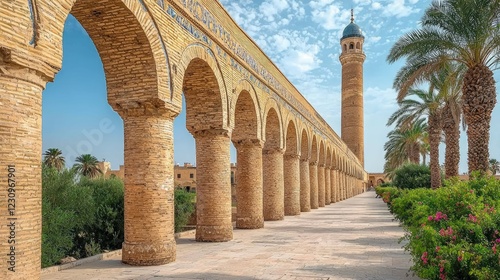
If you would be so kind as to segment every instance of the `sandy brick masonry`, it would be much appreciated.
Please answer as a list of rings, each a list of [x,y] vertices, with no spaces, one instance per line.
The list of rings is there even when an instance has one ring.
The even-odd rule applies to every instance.
[[[285,190],[284,199],[284,207],[285,215],[289,216],[298,215],[300,214],[300,155],[285,154],[284,159],[284,192]]]
[[[331,203],[331,171],[330,166],[326,166],[325,169],[325,203],[326,205],[330,205]]]
[[[235,144],[237,151],[237,158],[238,166],[236,175],[238,183],[236,195],[237,197],[237,206],[236,227],[242,229],[254,229],[264,227],[263,204],[262,157],[262,144],[260,140],[254,141],[243,141]]]
[[[172,122],[182,109],[186,111],[186,127],[196,140],[197,241],[230,241],[234,236],[231,222],[230,143],[236,143],[238,153],[238,171],[239,193],[237,215],[237,228],[262,228],[265,220],[281,220],[286,215],[297,215],[328,204],[329,196],[334,203],[364,191],[369,178],[363,167],[362,84],[362,63],[365,55],[360,51],[341,55],[343,80],[342,139],[336,133],[245,32],[231,18],[218,0],[78,0],[24,1],[0,1],[0,178],[0,279],[40,279],[41,219],[41,202],[42,92],[48,82],[52,82],[62,66],[62,40],[64,24],[69,14],[75,15],[94,43],[104,66],[109,104],[124,120],[125,234],[122,261],[134,265],[156,265],[175,261],[177,251],[173,235],[174,146]],[[11,212],[9,189],[11,173],[15,173],[15,211]],[[328,175],[330,164],[337,173]],[[9,243],[10,236],[15,236],[15,246]],[[346,118],[357,121],[344,125]],[[183,109],[183,95],[187,103]]]

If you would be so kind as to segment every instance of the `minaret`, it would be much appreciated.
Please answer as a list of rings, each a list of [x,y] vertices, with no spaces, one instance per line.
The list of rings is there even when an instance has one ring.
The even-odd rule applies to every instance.
[[[364,131],[363,88],[363,63],[366,57],[363,50],[364,37],[358,25],[354,23],[353,11],[351,8],[351,23],[343,30],[343,36],[340,41],[342,51],[339,59],[342,65],[342,103],[341,120],[341,138],[358,158],[364,167]]]

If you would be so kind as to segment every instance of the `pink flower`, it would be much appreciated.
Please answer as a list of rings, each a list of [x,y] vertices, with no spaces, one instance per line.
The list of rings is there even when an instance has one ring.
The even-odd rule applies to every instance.
[[[468,220],[474,223],[477,223],[477,217],[471,214],[469,214]]]
[[[435,248],[436,252],[439,252],[440,248],[440,246],[436,246],[436,250]]]
[[[432,216],[428,216],[428,221],[432,221],[433,220],[433,216],[431,215]]]
[[[439,232],[439,234],[444,237],[453,235],[453,229],[450,227],[446,228],[448,229],[444,229],[442,228]],[[454,239],[456,239],[456,236],[454,236]]]
[[[464,259],[463,258],[462,256],[458,256],[457,260],[460,262]]]
[[[424,252],[421,257],[421,261],[422,260],[424,264],[428,264],[428,257],[427,259],[428,253],[426,252]]]

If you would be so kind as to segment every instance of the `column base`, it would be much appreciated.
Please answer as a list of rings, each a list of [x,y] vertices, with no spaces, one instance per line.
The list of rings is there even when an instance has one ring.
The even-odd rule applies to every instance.
[[[279,214],[271,215],[273,214],[269,215],[268,215],[264,217],[264,220],[267,221],[277,221],[284,220],[284,216],[283,214]]]
[[[201,242],[225,242],[229,241],[233,239],[233,231],[232,224],[228,225],[220,226],[208,226],[196,225],[196,241]]]
[[[161,265],[176,261],[176,244],[175,239],[167,242],[161,243],[143,243],[135,244],[123,242],[122,247],[122,262],[129,265],[138,266],[146,266]]]
[[[236,228],[241,229],[256,229],[263,228],[264,226],[264,221],[262,217],[244,217],[238,218],[237,216],[236,221]]]

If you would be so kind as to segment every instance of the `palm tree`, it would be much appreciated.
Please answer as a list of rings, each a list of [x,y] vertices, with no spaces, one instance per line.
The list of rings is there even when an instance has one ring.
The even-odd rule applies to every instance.
[[[466,127],[465,122],[462,116],[462,95],[461,86],[463,82],[463,77],[466,69],[463,65],[455,63],[446,63],[434,77],[431,82],[442,95],[444,101],[444,105],[442,113],[442,128],[444,132],[446,148],[445,149],[445,177],[448,178],[460,175],[459,174],[460,148],[459,144],[460,132],[460,120],[462,120],[462,126],[465,131]]]
[[[398,127],[426,115],[428,124],[427,131],[429,136],[430,156],[431,184],[431,188],[437,188],[441,186],[441,178],[439,164],[439,147],[441,136],[442,127],[441,124],[441,117],[443,100],[442,95],[435,92],[431,82],[431,88],[427,91],[411,88],[405,98],[400,103],[399,101],[400,108],[390,116],[387,125],[391,125],[395,122]]]
[[[420,157],[420,152],[422,149],[422,145],[425,145],[427,136],[427,124],[425,119],[419,119],[408,123],[406,127],[399,127],[388,133],[388,141],[384,144],[385,156],[386,162],[384,166],[384,172],[387,173],[391,170],[394,170],[405,163],[410,162],[418,164]]]
[[[496,175],[500,170],[500,162],[499,162],[495,159],[490,159],[489,162],[490,166],[490,170],[492,173],[492,175]]]
[[[82,175],[90,178],[94,178],[97,177],[102,174],[102,172],[98,165],[98,161],[97,158],[89,154],[85,154],[78,156],[75,161],[77,161],[76,162],[73,167],[76,171]]]
[[[409,61],[418,61],[422,63],[418,69],[438,69],[444,61],[456,61],[468,67],[462,85],[464,119],[468,127],[467,131],[468,141],[468,164],[469,173],[475,170],[487,171],[488,167],[489,149],[489,130],[492,111],[496,103],[496,89],[491,68],[496,66],[500,59],[499,53],[500,47],[500,30],[498,26],[500,19],[500,0],[434,0],[431,5],[425,12],[421,21],[421,28],[406,34],[399,39],[392,48],[388,57],[390,63],[404,57]],[[409,69],[408,73],[416,74]]]
[[[50,148],[44,152],[44,164],[49,167],[53,167],[60,171],[64,168],[65,164],[65,159],[62,155],[62,151],[56,148]]]

